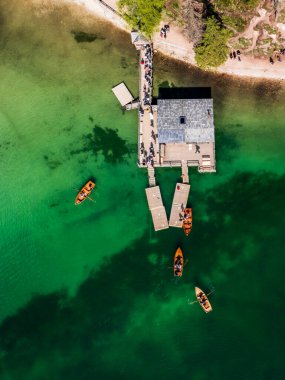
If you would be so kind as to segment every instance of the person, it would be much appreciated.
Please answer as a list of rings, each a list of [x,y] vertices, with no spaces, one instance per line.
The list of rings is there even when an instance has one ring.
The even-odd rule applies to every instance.
[[[237,55],[239,55],[241,54],[240,50],[237,50],[236,54],[237,52]]]
[[[230,57],[231,60],[233,57],[233,55],[231,51],[229,55]]]
[[[177,190],[179,191],[180,190],[180,186],[178,184],[177,186]]]
[[[239,55],[238,57],[238,61],[241,61],[241,59]]]
[[[233,56],[234,60],[236,57],[236,53],[237,52],[233,51]]]
[[[272,57],[270,57],[269,60],[271,64],[274,64],[274,61]]]

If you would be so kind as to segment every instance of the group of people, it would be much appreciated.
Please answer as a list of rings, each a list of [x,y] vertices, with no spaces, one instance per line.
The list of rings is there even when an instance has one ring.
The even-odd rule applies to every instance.
[[[152,78],[152,50],[149,44],[145,44],[147,45],[144,45],[144,49],[145,53],[144,58],[141,59],[141,64],[144,65],[144,69],[145,73],[144,78],[145,79],[143,87],[144,96],[143,99],[143,105],[146,106],[150,106],[151,98]]]
[[[179,276],[180,272],[181,274],[182,268],[182,257],[180,256],[179,255],[176,259],[174,266],[175,274],[175,276]]]
[[[199,302],[204,305],[205,303],[206,305],[207,299],[206,295],[202,292],[201,292],[198,294]]]
[[[143,157],[142,162],[143,165],[147,165],[154,166],[154,161],[155,153],[154,146],[152,142],[150,144],[149,152],[146,150],[143,142],[141,142],[140,148],[140,152]]]
[[[236,59],[237,57],[238,61],[241,61],[241,56],[240,58],[241,53],[240,50],[235,51],[230,52],[230,53],[229,55],[231,59]]]
[[[163,37],[166,38],[167,36],[168,31],[169,33],[170,28],[171,27],[167,24],[163,26],[160,31],[160,37],[163,38]]]
[[[153,54],[150,44],[145,44],[143,48],[144,50],[144,55],[140,62],[142,66],[143,65],[145,73],[144,75],[144,79],[142,83],[143,95],[143,99],[141,99],[141,103],[139,109],[140,114],[141,118],[141,123],[143,120],[143,116],[146,110],[148,113],[149,111],[150,125],[152,127],[154,126],[153,121],[153,112],[151,104],[152,79],[152,66]],[[142,165],[154,166],[154,161],[155,153],[154,144],[156,141],[156,136],[152,128],[151,132],[151,140],[148,152],[145,147],[143,142],[141,142],[140,151],[142,158]]]

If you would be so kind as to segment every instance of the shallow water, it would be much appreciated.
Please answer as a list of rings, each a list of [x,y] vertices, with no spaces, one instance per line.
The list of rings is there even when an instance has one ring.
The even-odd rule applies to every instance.
[[[137,97],[137,53],[130,43],[129,36],[81,13],[75,8],[44,8],[5,1],[1,3],[0,50],[1,89],[0,117],[1,139],[1,218],[0,315],[3,323],[0,328],[1,378],[5,379],[169,379],[282,379],[282,342],[274,327],[281,325],[284,259],[282,255],[285,170],[284,155],[284,85],[278,82],[240,80],[203,73],[157,55],[155,59],[155,93],[159,86],[211,86],[215,110],[217,174],[202,175],[192,168],[190,203],[193,207],[194,223],[190,237],[185,239],[181,230],[172,229],[154,233],[144,193],[148,175],[136,166],[137,112],[123,113],[111,91],[111,87],[123,80]],[[157,170],[157,176],[168,214],[170,209],[175,184],[181,174],[178,169]],[[175,282],[169,269],[174,251],[179,244],[189,260],[182,279]],[[206,291],[216,290],[211,296],[214,312],[206,316],[197,304],[190,304],[194,299],[193,288],[196,284]],[[92,201],[75,208],[73,202],[77,191],[88,178],[95,178],[97,186]],[[91,42],[76,42],[78,31],[93,35]]]

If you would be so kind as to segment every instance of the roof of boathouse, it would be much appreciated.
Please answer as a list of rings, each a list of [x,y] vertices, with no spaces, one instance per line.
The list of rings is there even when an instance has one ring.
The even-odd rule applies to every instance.
[[[158,133],[158,139],[159,143],[195,143],[214,142],[213,100],[211,97],[211,88],[165,88],[159,90],[159,97],[157,103]]]
[[[112,89],[112,91],[117,98],[121,105],[122,106],[124,106],[128,104],[134,100],[134,99],[131,93],[127,87],[124,82],[122,82],[116,86],[115,85]]]

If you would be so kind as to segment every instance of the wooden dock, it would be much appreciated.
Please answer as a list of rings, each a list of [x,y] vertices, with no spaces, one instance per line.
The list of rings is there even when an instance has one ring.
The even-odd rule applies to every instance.
[[[189,182],[188,168],[187,161],[183,160],[182,161],[182,182],[188,184]]]
[[[170,217],[169,222],[169,226],[175,227],[182,228],[183,220],[183,212],[186,207],[189,194],[190,190],[190,186],[189,184],[181,183],[177,183],[176,186],[172,205]]]
[[[155,187],[145,188],[148,203],[149,207],[152,217],[155,231],[159,231],[160,230],[169,228],[168,224],[165,208],[162,202],[162,200],[159,186],[153,186]]]
[[[130,103],[134,101],[134,99],[132,95],[127,87],[124,82],[122,82],[116,86],[115,85],[112,89],[112,91],[117,98],[121,105],[121,106],[125,106]]]
[[[148,166],[148,170],[149,186],[151,187],[156,186],[155,173],[155,171],[153,167],[152,166]]]
[[[139,107],[140,102],[138,101],[133,101],[125,105],[125,109],[128,110],[138,109]]]

